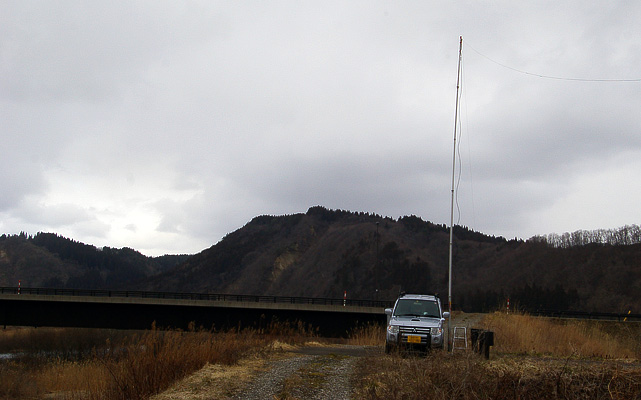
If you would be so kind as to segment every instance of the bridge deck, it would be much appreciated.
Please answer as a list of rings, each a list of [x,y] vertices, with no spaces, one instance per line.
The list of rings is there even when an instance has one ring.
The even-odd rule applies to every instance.
[[[46,326],[68,326],[131,329],[148,329],[153,323],[161,327],[185,328],[192,322],[205,328],[253,327],[258,328],[266,327],[274,321],[300,323],[325,335],[340,336],[357,326],[365,324],[381,324],[385,322],[385,302],[378,302],[335,299],[197,294],[146,292],[86,291],[70,291],[55,289],[21,289],[19,295],[14,288],[0,288],[0,325]]]

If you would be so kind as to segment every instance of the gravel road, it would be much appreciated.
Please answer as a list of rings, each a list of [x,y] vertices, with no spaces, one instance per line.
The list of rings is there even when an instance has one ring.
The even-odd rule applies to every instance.
[[[269,399],[308,399],[317,400],[334,399],[339,400],[351,398],[352,389],[350,381],[354,365],[358,357],[364,356],[371,352],[380,351],[380,349],[357,346],[322,346],[320,347],[304,347],[293,352],[293,357],[270,362],[267,370],[257,375],[248,387],[235,395],[232,399],[246,399],[250,400]]]
[[[339,400],[351,398],[353,391],[351,383],[356,365],[360,357],[382,354],[382,346],[326,345],[309,345],[301,347],[286,346],[273,356],[266,359],[249,359],[233,366],[208,365],[163,393],[155,396],[150,400],[173,400],[252,399],[286,399]],[[479,323],[482,315],[478,314],[459,314],[454,317],[452,326],[474,327]]]
[[[369,354],[382,354],[382,348],[369,346],[331,345],[311,345],[300,347],[290,346],[266,359],[252,359],[242,360],[237,366],[208,365],[162,393],[152,397],[150,400],[189,400],[246,399],[286,399],[337,400],[350,399],[352,392],[351,379],[358,359]]]

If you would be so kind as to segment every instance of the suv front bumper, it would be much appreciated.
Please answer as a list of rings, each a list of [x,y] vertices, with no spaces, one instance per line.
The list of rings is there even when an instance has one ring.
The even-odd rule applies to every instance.
[[[443,348],[443,337],[442,330],[439,328],[437,334],[433,335],[432,332],[432,328],[416,328],[400,326],[389,326],[387,330],[386,343],[386,348],[393,346],[419,347],[427,349],[432,348]]]

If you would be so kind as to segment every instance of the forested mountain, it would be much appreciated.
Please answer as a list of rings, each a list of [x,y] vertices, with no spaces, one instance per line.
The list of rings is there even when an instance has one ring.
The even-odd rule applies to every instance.
[[[328,209],[316,206],[301,214],[278,216],[258,216],[211,247],[195,255],[149,258],[131,249],[100,249],[52,234],[4,236],[0,237],[0,285],[14,286],[18,278],[27,286],[41,286],[130,289],[342,298],[345,290],[349,298],[393,300],[400,291],[438,293],[443,300],[447,300],[449,230],[443,225],[438,225],[410,216],[394,219],[371,214]],[[454,230],[453,308],[468,311],[490,311],[504,305],[509,296],[512,305],[523,309],[572,310],[615,312],[641,312],[641,246],[638,226],[625,227],[617,231],[600,231],[535,237],[526,241],[489,236],[457,225]]]
[[[449,233],[447,227],[426,222],[415,216],[404,217],[397,220],[376,215],[313,207],[306,213],[283,216],[259,216],[212,247],[188,259],[185,263],[146,281],[144,289],[185,291],[329,297],[340,298],[346,290],[350,298],[394,299],[399,291],[439,293],[443,301],[447,297]],[[626,312],[631,309],[641,310],[641,244],[590,243],[564,247],[540,237],[527,241],[492,237],[461,227],[455,227],[453,282],[453,301],[456,307],[469,311],[486,311],[496,309],[510,297],[512,305],[526,309],[587,310],[591,311]]]
[[[84,288],[89,289],[130,289],[141,280],[159,273],[185,260],[188,255],[150,258],[130,248],[115,249],[107,247],[99,249],[94,246],[82,243],[51,233],[41,233],[31,236],[23,233],[11,236],[1,235],[0,240],[0,286],[15,286],[19,279],[24,287]]]

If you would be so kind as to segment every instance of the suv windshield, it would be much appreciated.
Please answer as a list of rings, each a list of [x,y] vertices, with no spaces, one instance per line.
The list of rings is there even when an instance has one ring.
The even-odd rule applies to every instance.
[[[436,301],[413,299],[399,299],[394,312],[394,316],[408,316],[425,317],[440,318],[440,314],[438,305]]]

